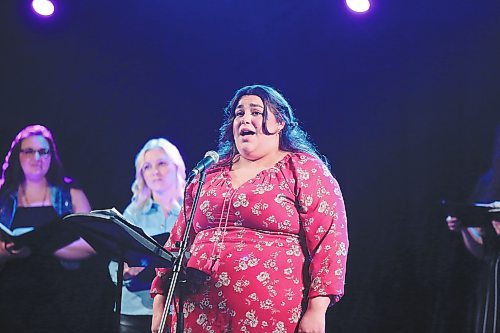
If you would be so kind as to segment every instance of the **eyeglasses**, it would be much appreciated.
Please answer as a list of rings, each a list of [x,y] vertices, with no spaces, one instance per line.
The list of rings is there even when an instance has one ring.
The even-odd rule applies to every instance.
[[[26,148],[28,149],[22,149],[21,148],[20,153],[24,154],[29,157],[35,157],[37,153],[38,153],[40,157],[48,158],[46,157],[50,156],[50,150],[48,149],[43,148],[41,149],[35,150],[31,148]]]

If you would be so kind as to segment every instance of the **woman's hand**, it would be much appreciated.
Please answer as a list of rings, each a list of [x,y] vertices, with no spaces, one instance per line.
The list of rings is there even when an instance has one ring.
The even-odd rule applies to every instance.
[[[321,311],[314,311],[307,309],[300,321],[298,329],[298,333],[325,333],[325,329],[326,325],[325,320],[325,312]]]
[[[446,220],[449,230],[455,232],[461,231],[461,230],[463,227],[461,222],[458,218],[451,216],[447,216]]]
[[[15,243],[11,242],[0,241],[0,264],[2,264],[9,260],[25,258],[31,255],[31,249],[28,247],[15,248]]]
[[[134,278],[136,276],[146,268],[144,267],[129,267],[127,263],[124,263],[124,272],[123,276],[125,280]]]
[[[307,309],[301,319],[298,328],[298,333],[325,333],[326,325],[326,311],[330,303],[330,298],[326,296],[320,296],[318,297],[314,297],[309,300]]]
[[[500,221],[493,220],[492,223],[492,225],[497,235],[500,235]]]

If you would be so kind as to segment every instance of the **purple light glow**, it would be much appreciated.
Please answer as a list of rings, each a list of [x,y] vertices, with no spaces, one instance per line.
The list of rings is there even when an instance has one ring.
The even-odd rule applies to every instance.
[[[54,12],[54,5],[51,1],[47,0],[33,0],[32,2],[32,6],[35,12],[40,15],[43,16],[49,16],[53,14]]]
[[[370,1],[368,0],[346,0],[346,5],[347,3],[348,8],[355,12],[360,13],[362,13],[368,11],[370,7]]]

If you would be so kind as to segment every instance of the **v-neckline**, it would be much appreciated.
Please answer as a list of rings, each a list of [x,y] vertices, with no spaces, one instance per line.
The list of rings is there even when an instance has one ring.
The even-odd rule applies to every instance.
[[[268,172],[272,169],[280,168],[284,163],[285,161],[291,154],[292,153],[288,152],[285,155],[272,166],[268,168],[264,169],[260,171],[254,176],[248,179],[247,180],[236,187],[235,187],[233,183],[233,179],[230,173],[231,172],[232,164],[225,170],[226,175],[227,179],[227,182],[232,191],[237,191],[245,185],[252,182],[256,179],[260,177],[264,172]]]

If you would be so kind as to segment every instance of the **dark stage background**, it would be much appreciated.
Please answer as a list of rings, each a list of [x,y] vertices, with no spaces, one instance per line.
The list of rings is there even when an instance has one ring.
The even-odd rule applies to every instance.
[[[27,124],[42,123],[53,129],[67,173],[80,181],[94,208],[125,207],[130,198],[134,156],[147,139],[164,135],[179,147],[189,169],[208,151],[215,148],[224,106],[238,87],[259,82],[277,87],[291,103],[302,123],[329,160],[342,187],[348,210],[351,243],[345,298],[329,312],[327,332],[465,332],[476,263],[465,251],[458,236],[449,233],[434,204],[440,199],[465,200],[479,175],[488,168],[494,132],[500,112],[500,4],[497,0],[474,1],[376,1],[368,15],[352,15],[341,0],[297,1],[242,0],[180,1],[163,0],[131,1],[59,0],[59,12],[50,19],[40,20],[29,10],[30,1],[4,0],[0,2],[1,73],[0,82],[0,153],[4,156],[14,135]]]

